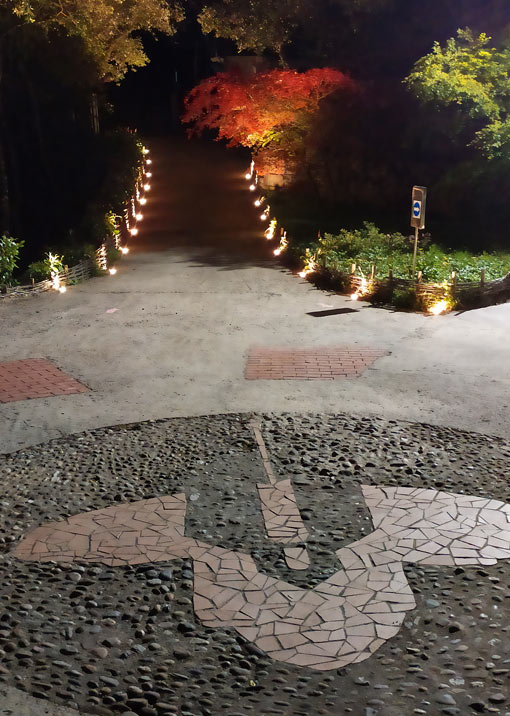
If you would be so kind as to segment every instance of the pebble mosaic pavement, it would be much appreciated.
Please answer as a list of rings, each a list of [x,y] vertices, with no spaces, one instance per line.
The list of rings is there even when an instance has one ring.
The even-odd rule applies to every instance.
[[[179,558],[190,558],[194,565],[194,606],[197,617],[208,627],[233,626],[239,634],[276,660],[319,670],[336,669],[367,658],[400,629],[406,612],[414,608],[416,603],[402,568],[402,561],[437,565],[495,564],[498,559],[510,559],[510,505],[498,501],[417,488],[380,488],[361,486],[377,529],[362,540],[339,550],[337,554],[344,568],[312,590],[304,590],[261,573],[249,555],[210,546],[185,536],[186,494],[156,498],[74,516],[63,522],[39,527],[19,544],[14,553],[19,559],[61,562],[88,561],[115,566],[163,562]],[[290,479],[272,486],[258,485],[269,538],[288,543],[309,536],[300,518],[294,523],[296,504]]]
[[[510,584],[510,489],[506,478],[510,454],[509,442],[440,428],[337,416],[263,416],[261,430],[268,448],[264,457],[247,416],[220,417],[165,421],[86,433],[1,458],[0,477],[4,486],[0,558],[0,680],[43,698],[103,716],[237,715],[289,716],[354,714],[358,716],[510,714],[509,678]],[[276,519],[295,518],[299,507],[292,549],[303,550],[311,557],[308,570],[283,559],[291,535],[270,535]],[[284,494],[268,504],[260,493],[275,496],[275,489]],[[269,456],[277,478],[270,480]],[[263,484],[264,468],[271,484]]]
[[[35,359],[25,359],[0,363],[0,403],[4,403],[37,398],[42,398],[88,392],[89,388],[73,378],[58,368],[49,360],[41,358]]]
[[[389,353],[381,349],[359,347],[355,346],[347,347],[332,347],[302,349],[288,348],[251,348],[248,353],[245,374],[246,380],[287,380],[291,379],[304,380],[316,379],[331,380],[346,378],[358,378],[380,358]]]

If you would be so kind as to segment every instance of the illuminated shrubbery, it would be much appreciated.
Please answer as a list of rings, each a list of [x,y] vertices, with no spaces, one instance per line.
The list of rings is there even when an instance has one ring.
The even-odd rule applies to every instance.
[[[394,278],[407,279],[411,277],[412,245],[409,238],[397,233],[387,234],[382,232],[373,224],[366,222],[360,230],[341,230],[338,235],[327,234],[310,247],[319,259],[324,258],[327,265],[335,266],[339,271],[350,272],[352,264],[356,264],[359,271],[366,275],[370,274],[374,265],[376,278],[387,278],[392,271]],[[485,280],[491,280],[503,277],[510,272],[510,253],[485,253],[474,255],[466,251],[447,251],[436,245],[432,244],[419,250],[417,260],[417,271],[421,271],[423,282],[438,283],[451,280],[452,272],[456,271],[457,281],[480,281],[481,271],[485,270]]]

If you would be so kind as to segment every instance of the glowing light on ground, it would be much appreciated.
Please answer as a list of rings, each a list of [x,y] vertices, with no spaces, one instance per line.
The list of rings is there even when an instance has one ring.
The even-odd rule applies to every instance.
[[[306,278],[310,274],[316,272],[320,268],[315,259],[315,256],[311,253],[310,249],[307,248],[305,252],[305,265],[302,271],[298,275],[302,278]],[[284,235],[286,237],[286,231]]]
[[[428,308],[428,312],[434,315],[439,315],[444,312],[448,311],[448,302],[444,299],[433,304]]]
[[[109,269],[109,274],[113,276],[114,275],[117,273],[117,269],[113,267]]]
[[[136,236],[139,232],[138,228],[134,227],[130,229],[130,233],[132,236]]]
[[[52,286],[55,290],[59,291],[61,287],[60,278],[58,272],[51,272],[51,276]]]
[[[139,199],[141,205],[145,205],[147,202],[147,198],[143,197],[141,199],[140,197],[140,201]]]
[[[127,255],[129,252],[129,248],[127,247],[121,247],[120,250],[123,255]]]
[[[58,290],[59,290],[60,293],[65,293],[67,291],[67,287],[63,285],[61,286],[60,286]]]
[[[137,213],[135,216],[137,220],[138,221],[142,221],[143,219],[143,214],[141,213]]]
[[[369,294],[371,289],[369,283],[365,277],[363,276],[361,280],[361,283],[357,290],[350,296],[353,301],[359,300],[361,298],[365,295]]]
[[[146,159],[146,164],[150,165],[152,164],[152,160],[150,159]]]
[[[144,190],[146,191],[150,191],[151,187],[151,185],[147,183],[147,184],[144,185]]]
[[[251,192],[256,190],[256,185],[252,183],[249,188]]]
[[[277,249],[276,248],[273,252],[275,256],[280,256],[282,252],[283,252],[288,248],[287,232],[282,229],[281,232],[280,243]]]
[[[277,227],[277,220],[273,219],[271,222],[270,226],[266,229],[265,234],[266,239],[270,240],[274,239]]]

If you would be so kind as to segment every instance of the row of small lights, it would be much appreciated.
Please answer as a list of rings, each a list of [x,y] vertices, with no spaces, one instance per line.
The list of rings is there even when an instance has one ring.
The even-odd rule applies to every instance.
[[[147,205],[147,198],[140,190],[140,184],[137,180],[134,196],[130,199],[130,207],[126,208],[125,215],[126,227],[132,237],[138,236],[139,231],[137,223],[143,220],[144,216],[140,207]],[[152,173],[148,168],[152,164],[152,160],[147,156],[151,152],[147,147],[143,147],[142,151],[144,156],[144,166],[142,170],[143,192],[150,192],[151,186],[148,180],[152,177]],[[59,272],[51,272],[52,288],[64,294],[67,290],[67,286],[61,283]],[[98,256],[106,268],[106,249],[104,245],[98,250]],[[120,246],[118,236],[116,238],[116,248],[119,249],[122,255],[127,255],[130,249],[126,246]],[[113,265],[108,270],[109,275],[114,276],[118,271]],[[131,226],[130,216],[134,221],[134,225]]]
[[[270,214],[271,208],[267,201],[265,196],[261,195],[253,202],[256,208],[264,207],[259,219],[264,222],[270,221],[268,228],[265,230],[264,235],[268,241],[274,240],[277,230],[277,222],[276,218],[270,219]],[[255,192],[258,186],[258,174],[255,168],[255,162],[252,160],[250,168],[245,175],[245,179],[251,182],[249,186],[250,191]],[[273,252],[274,256],[278,256],[288,247],[287,232],[281,229],[280,240],[280,244]]]
[[[310,274],[318,270],[319,266],[314,257],[307,251],[307,256],[303,270],[298,273],[301,278],[305,278]],[[363,274],[360,285],[355,292],[350,295],[351,300],[356,301],[370,293],[371,287],[369,282]],[[250,191],[255,192],[258,186],[258,174],[255,168],[255,162],[252,160],[249,170],[245,173],[245,179],[251,182],[249,186]],[[259,208],[264,205],[263,213],[259,216],[262,221],[268,221],[270,218],[270,205],[266,203],[266,197],[262,195],[254,201],[255,207]],[[439,315],[449,310],[447,300],[439,300],[427,308],[428,312],[434,315]],[[279,256],[287,249],[288,245],[287,232],[281,228],[280,244],[273,252],[274,256]],[[267,240],[273,240],[275,236],[277,227],[277,220],[273,218],[265,232],[265,236]]]
[[[356,301],[371,293],[373,283],[362,274],[360,285],[358,287],[355,292],[350,295],[351,301]],[[304,269],[298,274],[301,278],[305,278],[309,274],[317,271],[320,267],[316,261],[314,256],[307,249],[307,255]],[[427,312],[433,315],[439,315],[443,313],[448,312],[449,308],[448,301],[445,299],[439,300],[427,307]],[[353,266],[353,273],[355,269]]]
[[[136,224],[143,220],[144,216],[140,208],[147,204],[147,197],[143,195],[140,189],[140,184],[138,181],[135,188],[135,193],[130,202],[131,209],[127,208],[125,214],[126,225],[129,232],[132,237],[138,236],[139,229]],[[152,172],[147,167],[151,167],[152,161],[147,155],[151,152],[148,148],[144,147],[142,151],[145,157],[145,165],[143,169],[143,177],[141,186],[145,192],[151,191],[151,185],[147,180],[152,179]],[[129,253],[128,247],[121,247],[120,249],[123,254]],[[134,222],[134,226],[131,226],[130,215]]]

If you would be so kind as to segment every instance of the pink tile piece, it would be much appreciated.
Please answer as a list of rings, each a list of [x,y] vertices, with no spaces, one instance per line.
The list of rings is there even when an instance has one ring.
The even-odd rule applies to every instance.
[[[284,479],[272,485],[261,484],[257,485],[267,532],[270,539],[288,544],[304,542],[307,538],[308,533],[301,518],[290,479]]]

